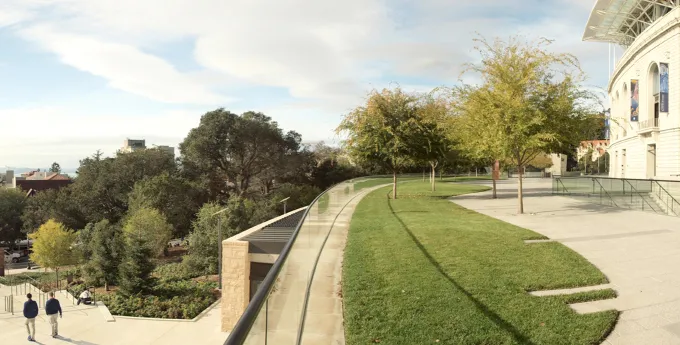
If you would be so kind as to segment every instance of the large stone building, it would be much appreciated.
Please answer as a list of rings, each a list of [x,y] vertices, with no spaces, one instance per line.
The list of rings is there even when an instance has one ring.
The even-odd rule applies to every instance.
[[[678,71],[680,66],[680,11],[678,1],[656,0],[597,0],[588,21],[583,38],[585,41],[606,42],[624,48],[623,54],[617,59],[614,51],[614,68],[609,81],[608,92],[611,101],[610,144],[608,150],[610,157],[610,177],[672,179],[680,175],[680,82]]]

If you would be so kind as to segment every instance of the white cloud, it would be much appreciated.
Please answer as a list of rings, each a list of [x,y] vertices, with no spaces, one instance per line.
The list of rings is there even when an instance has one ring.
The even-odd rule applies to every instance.
[[[177,146],[186,136],[189,130],[199,124],[202,113],[190,111],[170,111],[153,114],[93,114],[86,110],[75,111],[71,108],[49,107],[0,109],[0,118],[2,122],[0,129],[0,165],[27,165],[31,167],[39,167],[51,164],[51,160],[57,160],[65,167],[77,167],[78,160],[91,155],[100,148],[105,154],[112,154],[121,147],[125,137],[147,139],[147,146],[151,144]]]
[[[221,104],[228,98],[213,93],[203,85],[194,81],[188,76],[179,72],[171,65],[162,59],[152,55],[144,53],[134,47],[128,45],[108,42],[101,42],[89,36],[61,33],[52,26],[34,26],[20,31],[23,37],[35,41],[48,50],[58,55],[63,63],[108,80],[111,87],[149,98],[153,100],[170,103]]]
[[[331,138],[342,113],[361,102],[368,89],[386,86],[389,81],[399,82],[405,90],[424,91],[428,88],[458,82],[464,62],[473,62],[479,57],[472,49],[472,37],[477,32],[486,37],[500,36],[505,37],[520,32],[534,36],[541,35],[558,39],[553,49],[576,53],[587,72],[597,77],[590,82],[599,86],[607,81],[601,69],[606,60],[595,44],[580,42],[580,37],[594,0],[511,0],[500,2],[493,0],[462,1],[454,0],[350,0],[340,1],[294,0],[173,0],[0,0],[0,26],[9,25],[23,37],[58,56],[64,64],[106,79],[112,87],[162,102],[215,105],[224,102],[243,84],[285,88],[293,96],[287,105],[265,109],[258,103],[237,105],[244,108],[263,111],[281,123],[283,127],[301,132],[306,140]],[[189,125],[181,117],[162,121],[142,120],[147,114],[139,114],[142,122],[126,128],[114,127],[116,135],[135,135],[134,130],[141,127],[140,135],[173,137],[184,134],[197,123]],[[71,115],[72,109],[53,109],[55,116],[85,123],[75,129],[98,134],[87,137],[106,137],[104,129],[121,117],[117,114]],[[169,57],[150,54],[155,48],[178,41],[195,43],[190,51],[180,53],[184,57],[191,57],[204,69],[190,73],[180,72]],[[162,127],[176,120],[178,126]],[[466,75],[465,81],[475,80],[473,76]],[[9,114],[0,110],[0,118]]]
[[[511,34],[526,21],[504,16],[502,12],[519,13],[552,6],[557,17],[551,19],[551,23],[529,33],[543,34],[556,24],[569,22],[563,33],[577,38],[588,15],[586,7],[592,0],[558,0],[550,3],[514,0],[502,2],[487,0],[468,2],[434,0],[385,2],[381,0],[348,0],[340,2],[305,0],[270,1],[266,0],[178,0],[170,2],[162,0],[30,0],[32,5],[21,10],[35,12],[35,3],[43,4],[43,23],[51,23],[48,29],[28,23],[26,32],[69,65],[110,80],[112,86],[157,100],[182,102],[186,99],[196,103],[213,103],[221,98],[177,71],[161,58],[143,53],[145,47],[186,38],[195,40],[194,58],[207,69],[223,73],[241,82],[287,88],[293,97],[347,101],[347,96],[361,95],[367,82],[379,77],[404,76],[436,78],[446,82],[455,82],[462,71],[461,64],[474,58],[471,37],[475,32],[490,36]],[[493,13],[485,17],[480,9],[492,9]]]

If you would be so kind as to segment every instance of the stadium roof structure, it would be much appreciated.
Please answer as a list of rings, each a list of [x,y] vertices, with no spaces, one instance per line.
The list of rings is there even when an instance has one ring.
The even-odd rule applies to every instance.
[[[680,6],[680,0],[597,0],[591,13],[583,36],[583,41],[607,42],[616,43],[623,46],[630,46],[635,39],[646,29],[653,23],[672,10]]]

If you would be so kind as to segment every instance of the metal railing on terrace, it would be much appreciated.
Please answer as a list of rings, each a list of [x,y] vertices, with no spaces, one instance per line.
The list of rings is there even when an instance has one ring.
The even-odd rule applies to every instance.
[[[587,198],[589,201],[604,205],[645,211],[676,216],[680,215],[680,181],[635,179],[588,176],[589,177],[554,177],[552,183],[553,194]]]
[[[230,345],[253,344],[291,344],[314,343],[314,339],[318,339],[319,333],[311,330],[307,321],[314,316],[307,317],[309,299],[319,260],[336,221],[349,222],[343,212],[351,202],[355,200],[370,187],[391,183],[391,177],[378,180],[376,176],[352,179],[338,184],[321,193],[304,212],[290,239],[258,288],[240,319],[232,330],[225,344]],[[410,176],[400,176],[401,181],[418,181],[421,177],[418,173]],[[329,279],[321,276],[316,279]],[[326,334],[329,338],[334,335]]]

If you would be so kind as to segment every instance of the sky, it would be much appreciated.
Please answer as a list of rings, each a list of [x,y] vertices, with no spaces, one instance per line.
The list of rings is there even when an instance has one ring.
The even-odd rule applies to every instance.
[[[338,143],[335,128],[349,110],[361,104],[369,90],[399,84],[405,91],[427,91],[438,86],[453,86],[471,76],[462,75],[463,65],[480,59],[473,49],[476,35],[489,38],[522,35],[555,39],[551,50],[576,54],[588,76],[588,87],[605,87],[607,82],[607,44],[580,41],[594,0],[352,0],[336,1],[298,0],[0,0],[0,166],[46,168],[56,161],[64,168],[77,168],[80,160],[101,149],[108,156],[121,147],[125,138],[146,139],[148,144],[178,146],[190,129],[197,126],[203,113],[222,107],[236,113],[260,111],[275,119],[283,129],[299,131],[306,142]]]

